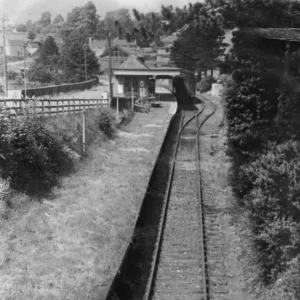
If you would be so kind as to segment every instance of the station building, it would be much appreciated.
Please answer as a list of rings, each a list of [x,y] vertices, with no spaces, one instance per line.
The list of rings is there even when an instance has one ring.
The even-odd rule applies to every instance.
[[[116,96],[128,98],[133,97],[137,100],[140,99],[150,99],[176,101],[173,95],[175,91],[173,84],[173,79],[179,77],[183,78],[185,84],[192,94],[195,89],[195,82],[194,75],[179,68],[166,66],[162,67],[157,67],[149,66],[138,58],[138,56],[131,54],[123,63],[113,69],[114,80],[113,85],[113,95]]]

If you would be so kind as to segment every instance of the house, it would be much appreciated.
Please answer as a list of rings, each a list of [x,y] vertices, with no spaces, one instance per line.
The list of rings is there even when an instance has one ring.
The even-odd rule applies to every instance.
[[[101,56],[102,55],[104,51],[107,46],[107,40],[95,40],[90,37],[89,40],[89,45],[90,49],[94,52],[97,57]]]
[[[33,42],[28,42],[30,43],[27,43],[26,49],[28,54],[31,56],[37,53],[39,49],[39,45],[37,43]]]
[[[23,40],[18,40],[8,39],[6,45],[5,49],[6,51],[6,55],[9,56],[19,56],[23,57],[24,55],[24,46],[25,44]]]
[[[111,65],[112,69],[119,67],[131,54],[132,54],[136,55],[142,62],[144,59],[144,57],[141,51],[137,46],[136,44],[130,43],[125,44],[122,40],[116,40],[118,41],[113,41],[113,44],[111,48]],[[104,51],[100,57],[99,58],[99,62],[101,66],[101,69],[107,72],[109,68],[109,50],[107,46]]]

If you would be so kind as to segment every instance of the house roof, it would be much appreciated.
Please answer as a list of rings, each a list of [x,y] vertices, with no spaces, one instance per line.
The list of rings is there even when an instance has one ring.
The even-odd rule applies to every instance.
[[[91,44],[91,48],[94,49],[102,49],[102,48],[106,47],[107,43],[108,43],[107,40],[92,40]]]
[[[300,42],[300,29],[298,28],[241,28],[240,30],[247,33],[251,35],[257,36],[265,39],[282,40],[289,41],[293,41]]]
[[[31,42],[27,44],[27,48],[28,47],[36,49],[39,49],[39,47],[37,43]]]
[[[173,35],[168,35],[170,36],[167,36],[163,38],[161,38],[161,42],[165,44],[172,44],[176,39],[177,41],[177,36]]]
[[[150,69],[147,66],[140,61],[138,60],[137,56],[133,55],[130,55],[127,60],[124,61],[117,69],[135,70],[145,70]]]
[[[13,40],[9,39],[8,42],[10,46],[24,46],[25,42],[24,44],[24,41],[20,40]]]

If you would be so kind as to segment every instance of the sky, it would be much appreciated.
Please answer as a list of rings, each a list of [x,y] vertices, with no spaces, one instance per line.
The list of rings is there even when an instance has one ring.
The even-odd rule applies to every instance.
[[[8,21],[8,23],[13,24],[25,22],[31,18],[33,21],[38,20],[42,12],[50,11],[53,17],[60,13],[65,17],[74,7],[83,5],[89,0],[0,0],[0,17],[2,17],[3,12]],[[163,5],[171,5],[181,7],[188,4],[198,2],[195,0],[93,0],[93,3],[96,5],[99,16],[103,18],[107,12],[121,8],[126,8],[130,9],[135,8],[140,12],[159,11],[162,4]]]

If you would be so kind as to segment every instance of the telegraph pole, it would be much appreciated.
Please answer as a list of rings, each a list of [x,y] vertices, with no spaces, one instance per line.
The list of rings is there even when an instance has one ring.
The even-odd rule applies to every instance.
[[[5,98],[9,97],[8,96],[8,91],[7,74],[7,68],[6,51],[6,40],[5,35],[4,16],[2,19],[2,24],[3,42],[3,54],[4,72],[4,80]]]
[[[23,46],[24,52],[24,99],[26,102],[27,94],[27,86],[26,71],[26,42]]]
[[[112,97],[112,72],[111,68],[112,70],[111,61],[111,33],[109,33],[108,38],[108,42],[109,58],[109,102],[111,105]]]
[[[86,56],[87,46],[88,48],[87,44],[84,44],[83,49],[84,49],[84,53],[85,67],[85,81],[87,81],[87,69]]]

